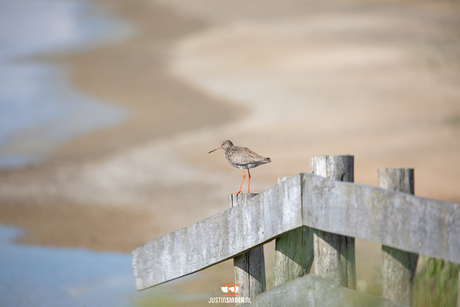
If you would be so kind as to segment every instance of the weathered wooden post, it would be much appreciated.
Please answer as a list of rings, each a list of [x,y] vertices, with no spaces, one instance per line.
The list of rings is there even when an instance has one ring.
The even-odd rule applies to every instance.
[[[413,293],[416,268],[419,255],[382,245],[382,264],[383,286],[383,297],[404,305],[409,306],[413,306]],[[379,187],[386,189],[398,191],[406,193],[414,194],[414,170],[406,168],[380,168],[378,171],[378,177]]]
[[[291,231],[276,239],[275,247],[274,270],[274,285],[275,287],[293,279],[300,277],[309,273],[314,259],[313,244],[313,230],[309,227],[302,227],[302,228]],[[286,179],[286,177],[282,177],[278,179],[278,184]]]
[[[244,297],[254,297],[266,291],[265,263],[263,246],[259,246],[254,248],[247,252],[235,257],[234,260],[234,265],[235,283],[239,285],[239,296]],[[229,203],[231,207],[235,206],[258,194],[256,193],[240,193],[238,194],[229,194]]]
[[[335,234],[314,229],[314,251],[315,273],[322,277],[345,287],[352,289],[356,289],[355,241],[355,238]],[[354,156],[350,155],[339,155],[335,156],[316,156],[310,157],[310,172],[317,175],[335,180],[341,181],[354,182]]]

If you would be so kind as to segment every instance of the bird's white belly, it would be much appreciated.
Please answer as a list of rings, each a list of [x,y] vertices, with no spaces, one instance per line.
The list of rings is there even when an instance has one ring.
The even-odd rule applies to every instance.
[[[237,164],[233,163],[227,159],[230,164],[235,167],[241,169],[248,169],[256,167],[262,164],[265,164],[263,163],[253,163],[241,164]]]

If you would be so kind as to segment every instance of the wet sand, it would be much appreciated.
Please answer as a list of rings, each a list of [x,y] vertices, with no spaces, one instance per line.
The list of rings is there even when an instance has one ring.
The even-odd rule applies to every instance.
[[[62,160],[77,160],[102,156],[159,138],[182,131],[217,125],[221,122],[230,121],[236,118],[236,110],[224,101],[218,101],[170,74],[169,65],[172,49],[175,43],[190,34],[204,29],[208,24],[202,19],[180,16],[171,9],[146,0],[126,1],[112,1],[96,0],[101,8],[134,25],[137,30],[133,36],[119,43],[110,44],[69,56],[54,55],[51,59],[69,67],[71,83],[84,93],[127,108],[132,113],[128,120],[114,128],[96,131],[74,139],[60,147],[50,161],[54,162]]]
[[[97,0],[101,7],[137,25],[139,31],[133,38],[76,54],[59,54],[43,58],[68,66],[71,81],[82,92],[130,109],[134,115],[119,126],[87,134],[63,144],[51,158],[36,167],[0,173],[0,223],[23,226],[27,231],[21,242],[33,244],[87,248],[128,252],[151,239],[196,222],[227,208],[226,195],[238,189],[241,173],[227,164],[221,153],[206,154],[226,138],[272,158],[273,163],[253,170],[252,191],[262,191],[276,183],[277,178],[308,171],[308,156],[325,154],[355,154],[355,182],[377,186],[377,167],[415,167],[417,195],[459,203],[458,174],[460,170],[460,106],[458,43],[459,5],[454,3],[354,1],[324,4],[314,1],[306,5],[296,1],[266,5],[229,1],[219,2],[196,0],[185,6],[179,1],[115,1]],[[225,271],[231,273],[231,267],[224,263]]]
[[[21,242],[35,244],[65,246],[82,246],[99,250],[129,251],[153,238],[150,233],[159,233],[156,224],[141,231],[138,226],[147,224],[154,213],[145,209],[94,205],[91,200],[83,202],[54,193],[63,184],[72,189],[72,181],[79,176],[80,169],[89,163],[95,163],[128,148],[162,137],[167,137],[181,131],[215,125],[236,118],[236,110],[224,102],[212,98],[170,75],[167,68],[172,44],[188,34],[205,27],[206,23],[196,18],[180,17],[170,9],[147,1],[101,1],[96,3],[100,8],[136,25],[138,31],[130,38],[94,48],[83,52],[55,54],[40,56],[36,60],[60,64],[68,69],[70,80],[75,87],[83,93],[127,108],[132,114],[128,120],[113,128],[99,130],[72,139],[58,148],[54,154],[41,164],[23,169],[1,171],[2,193],[0,209],[0,223],[24,226],[28,232]],[[27,187],[37,187],[37,183],[45,185],[48,192],[27,194]],[[18,189],[17,197],[9,198],[11,190]],[[61,181],[63,176],[69,179],[65,182]]]

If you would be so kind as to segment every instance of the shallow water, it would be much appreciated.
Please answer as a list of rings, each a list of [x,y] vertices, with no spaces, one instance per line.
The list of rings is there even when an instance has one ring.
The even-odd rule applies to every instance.
[[[0,224],[0,306],[132,306],[131,298],[136,295],[133,273],[131,267],[131,255],[127,254],[108,252],[96,252],[83,249],[72,249],[19,245],[13,244],[12,240],[23,232],[18,228],[8,227]]]
[[[136,306],[136,302],[155,302],[159,298],[168,297],[177,302],[183,302],[197,300],[206,300],[210,297],[208,293],[189,294],[181,288],[181,284],[188,280],[198,278],[200,274],[195,274],[170,282],[166,285],[140,292],[135,289],[135,282],[132,267],[132,261],[131,254],[111,252],[98,252],[85,249],[47,247],[15,244],[14,239],[22,234],[21,228],[0,225],[0,306],[12,307],[17,306],[56,307],[108,306],[115,307]]]
[[[66,79],[65,68],[33,60],[34,55],[52,52],[74,52],[101,43],[123,38],[133,32],[133,28],[119,21],[93,12],[89,2],[82,1],[28,0],[0,0],[0,168],[15,168],[39,162],[52,152],[55,147],[72,137],[94,130],[114,125],[125,119],[129,114],[128,110],[78,93]]]

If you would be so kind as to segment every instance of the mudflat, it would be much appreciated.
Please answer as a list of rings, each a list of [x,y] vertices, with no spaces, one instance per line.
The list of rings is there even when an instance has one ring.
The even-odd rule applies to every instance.
[[[277,183],[277,178],[308,171],[308,156],[328,154],[355,154],[355,182],[377,186],[377,167],[413,167],[415,171],[415,194],[460,204],[458,177],[460,170],[460,109],[459,4],[454,2],[414,1],[333,1],[328,3],[297,1],[225,1],[197,0],[192,1],[96,0],[98,7],[135,25],[138,31],[130,38],[75,54],[48,55],[44,60],[59,63],[68,67],[71,82],[82,92],[128,109],[132,115],[118,126],[89,133],[68,141],[42,164],[28,168],[0,172],[0,223],[21,226],[27,231],[21,241],[33,244],[86,248],[128,252],[154,238],[198,221],[227,208],[227,195],[239,187],[241,172],[229,166],[220,153],[206,154],[226,139],[272,158],[272,163],[253,170],[251,184],[253,191],[262,191]]]

